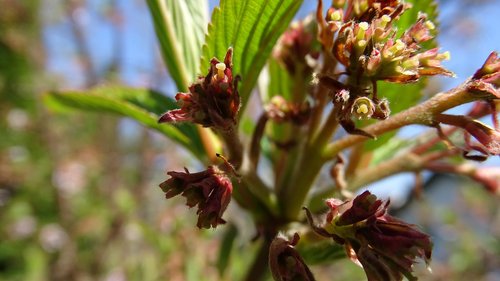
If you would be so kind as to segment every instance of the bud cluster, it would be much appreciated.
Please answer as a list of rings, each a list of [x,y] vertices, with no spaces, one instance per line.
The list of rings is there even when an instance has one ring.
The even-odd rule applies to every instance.
[[[169,111],[162,115],[159,120],[160,123],[169,122],[181,122],[188,121],[199,124],[205,127],[210,127],[225,131],[231,130],[236,125],[236,119],[240,106],[240,99],[237,88],[237,83],[240,77],[233,77],[232,68],[232,58],[233,50],[229,47],[223,63],[215,58],[211,59],[209,72],[205,77],[201,77],[193,84],[189,88],[189,93],[178,93],[175,98],[181,108]]]
[[[325,74],[320,78],[320,82],[326,82],[334,94],[333,103],[340,109],[337,113],[339,121],[349,133],[370,136],[355,127],[350,118],[363,119],[375,118],[380,119],[386,119],[390,113],[387,101],[377,99],[376,86],[376,81],[386,81],[396,83],[408,83],[418,81],[421,76],[436,75],[440,74],[450,76],[454,74],[441,66],[441,61],[449,59],[449,52],[439,53],[437,48],[424,50],[421,44],[433,39],[434,24],[429,20],[425,14],[420,14],[415,24],[404,33],[398,37],[396,28],[393,24],[410,5],[404,4],[399,1],[354,0],[354,1],[335,1],[328,10],[325,19],[321,15],[322,3],[318,6],[319,38],[326,55],[337,61],[345,67],[345,71],[341,73],[348,77],[340,83],[337,75]]]

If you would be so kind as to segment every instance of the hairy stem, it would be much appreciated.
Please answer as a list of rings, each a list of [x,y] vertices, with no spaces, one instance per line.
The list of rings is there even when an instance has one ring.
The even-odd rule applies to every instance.
[[[243,146],[240,139],[238,132],[237,127],[227,131],[218,131],[224,141],[226,145],[228,152],[229,161],[234,167],[237,171],[240,168],[243,160]]]
[[[253,263],[248,271],[246,276],[244,280],[247,281],[257,281],[266,280],[266,276],[268,275],[269,271],[268,263],[269,259],[269,248],[271,243],[274,236],[270,237],[264,237],[264,240],[259,249],[254,259]]]
[[[265,129],[268,119],[268,115],[264,112],[259,118],[252,135],[252,138],[250,146],[249,158],[250,162],[251,168],[252,169],[256,170],[257,168],[260,156],[261,149],[261,145],[260,145]]]
[[[404,152],[398,156],[367,169],[355,177],[348,180],[347,188],[350,190],[355,190],[366,185],[383,179],[396,174],[404,172],[418,172],[425,169],[431,163],[437,160],[461,153],[459,149],[449,149],[451,150],[440,151],[429,153],[423,156],[410,152]],[[335,187],[330,187],[324,191],[314,195],[310,203],[311,210],[316,211],[324,207],[324,199],[332,197],[336,191]]]
[[[364,151],[364,145],[362,144],[358,144],[351,149],[347,166],[345,170],[345,174],[346,178],[350,178],[356,175],[357,171],[360,166],[361,162],[366,153],[366,151]]]

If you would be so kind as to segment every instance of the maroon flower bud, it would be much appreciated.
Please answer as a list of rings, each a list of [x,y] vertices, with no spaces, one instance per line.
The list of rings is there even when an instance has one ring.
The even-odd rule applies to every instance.
[[[265,108],[268,118],[274,121],[279,123],[284,122],[291,122],[297,125],[304,125],[308,120],[310,116],[311,109],[309,103],[306,102],[302,103],[295,103],[287,101],[281,96],[274,96],[271,100],[269,104],[267,104]]]
[[[273,278],[277,281],[289,281],[296,280],[311,281],[315,280],[313,275],[298,252],[294,248],[297,244],[300,238],[296,232],[290,242],[284,235],[279,235],[271,242],[269,253],[269,263]]]
[[[231,198],[232,188],[231,180],[221,171],[217,167],[209,166],[207,170],[196,173],[190,173],[186,168],[184,172],[177,172],[171,171],[167,173],[171,178],[160,184],[161,189],[165,192],[167,199],[180,194],[187,199],[186,203],[190,208],[198,205],[197,215],[199,215],[197,225],[200,228],[206,228],[215,227],[220,224],[224,224],[226,222],[221,218],[229,203]]]
[[[375,107],[375,111],[373,114],[372,118],[374,118],[382,120],[387,119],[389,116],[391,111],[390,109],[388,100],[384,98],[385,99],[377,100],[376,103]]]
[[[440,114],[435,117],[436,121],[445,124],[454,126],[459,127],[465,130],[466,145],[470,148],[477,150],[486,155],[500,155],[500,134],[497,130],[467,116],[454,115],[444,114]],[[481,144],[475,145],[471,144],[469,138],[469,134],[473,136]]]
[[[354,100],[353,104],[351,108],[351,112],[352,116],[360,120],[363,119],[367,119],[371,118],[375,111],[375,105],[371,99],[367,97],[360,97],[355,100]]]
[[[418,72],[419,75],[424,75],[429,76],[436,75],[455,76],[452,72],[447,70],[440,65],[443,60],[449,60],[450,56],[449,52],[439,53],[437,48],[435,48],[416,55],[414,58],[417,58],[419,63]]]
[[[338,243],[344,244],[348,255],[351,259],[362,266],[369,280],[402,280],[403,276],[411,280],[415,279],[412,273],[412,266],[419,257],[427,263],[431,258],[432,244],[429,236],[421,232],[414,226],[399,220],[387,214],[388,201],[384,203],[367,190],[353,200],[345,203],[338,200],[327,200],[330,211],[323,227],[314,226],[312,220],[310,223],[318,234],[331,238]],[[312,216],[308,214],[308,220]]]
[[[164,113],[159,119],[158,123],[171,122],[183,122],[188,121],[200,124],[205,127],[212,127],[226,131],[231,129],[236,123],[236,119],[240,106],[240,99],[237,88],[237,84],[239,77],[233,77],[232,68],[232,48],[229,48],[223,63],[215,58],[212,59],[209,71],[206,77],[201,77],[193,84],[189,88],[189,93],[178,93],[175,98],[181,108]]]
[[[408,45],[422,43],[430,40],[435,37],[430,32],[435,29],[435,25],[431,21],[427,20],[427,14],[419,14],[418,21],[403,34],[402,40]]]
[[[477,80],[481,80],[485,82],[490,83],[496,86],[496,87],[500,87],[500,59],[497,52],[492,52],[487,59],[481,68],[474,73],[473,79]]]
[[[292,23],[291,27],[282,35],[274,52],[274,56],[283,63],[290,74],[295,75],[299,70],[302,77],[307,77],[312,74],[313,69],[319,56],[319,51],[313,50],[315,46],[314,36],[317,32],[316,29],[316,25],[309,17],[302,21]]]

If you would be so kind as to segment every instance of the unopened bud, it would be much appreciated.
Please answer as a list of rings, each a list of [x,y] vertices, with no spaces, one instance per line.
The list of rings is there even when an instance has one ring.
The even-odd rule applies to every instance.
[[[355,100],[351,109],[351,112],[355,118],[360,119],[366,119],[370,118],[373,114],[375,110],[375,106],[371,99],[367,97],[360,97]]]
[[[342,19],[342,15],[341,10],[337,10],[335,11],[331,14],[330,19],[333,21],[341,21]]]
[[[217,63],[215,66],[217,70],[217,79],[220,80],[224,79],[225,75],[224,70],[225,72],[226,67],[225,63],[221,62],[222,63]]]

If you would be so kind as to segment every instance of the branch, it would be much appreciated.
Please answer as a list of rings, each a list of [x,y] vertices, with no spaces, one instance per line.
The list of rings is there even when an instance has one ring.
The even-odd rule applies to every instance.
[[[428,100],[422,103],[397,114],[387,119],[366,127],[362,130],[368,133],[377,136],[381,135],[408,125],[417,124],[431,126],[436,123],[435,116],[451,108],[477,100],[486,99],[495,99],[494,95],[488,92],[473,91],[474,80],[469,79],[457,87],[444,93],[440,93]],[[334,158],[339,152],[347,148],[363,142],[368,138],[357,135],[349,135],[329,144],[323,152],[323,156],[330,159]]]

